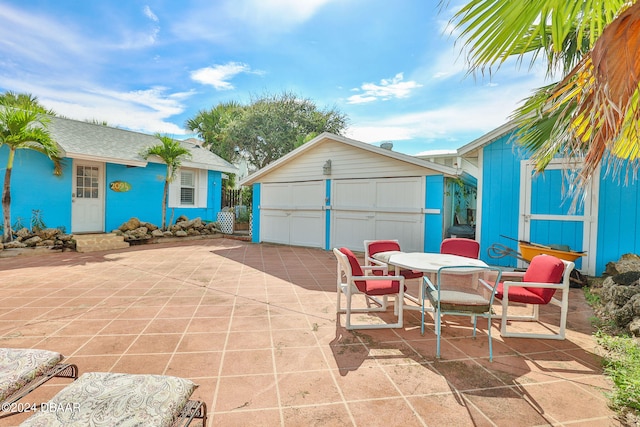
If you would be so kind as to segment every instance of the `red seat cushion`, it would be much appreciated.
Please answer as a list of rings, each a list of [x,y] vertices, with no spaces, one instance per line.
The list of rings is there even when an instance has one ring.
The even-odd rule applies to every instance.
[[[564,263],[559,258],[549,255],[537,255],[532,259],[528,268],[523,277],[523,286],[527,282],[548,283],[561,283],[564,271]],[[511,301],[534,304],[548,304],[557,289],[529,287],[524,286],[522,287],[514,286],[509,288],[509,300]],[[497,288],[496,298],[502,299],[504,295],[502,283]]]
[[[368,295],[376,295],[395,294],[399,292],[400,286],[399,280],[354,280],[354,282],[359,291]],[[363,271],[356,257],[350,249],[342,247],[338,249],[347,257],[353,276],[364,276]]]

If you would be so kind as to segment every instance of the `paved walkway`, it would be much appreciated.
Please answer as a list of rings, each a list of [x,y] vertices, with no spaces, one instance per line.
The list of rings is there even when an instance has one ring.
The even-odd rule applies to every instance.
[[[83,372],[94,371],[167,374],[188,377],[200,385],[192,397],[206,401],[211,415],[209,426],[523,426],[562,425],[599,426],[618,425],[604,395],[612,385],[602,373],[589,320],[592,314],[580,290],[572,290],[567,340],[502,339],[494,321],[494,362],[488,362],[486,327],[481,321],[477,339],[472,339],[470,324],[464,319],[443,329],[442,359],[436,360],[433,322],[428,322],[426,335],[420,336],[418,312],[407,311],[404,329],[347,332],[335,314],[335,258],[330,251],[246,243],[227,238],[183,243],[140,246],[114,252],[82,254],[72,252],[0,259],[0,346],[42,348],[60,351]],[[44,402],[69,381],[56,380],[26,397],[27,402]],[[26,417],[21,415],[0,419],[0,426],[15,425]]]

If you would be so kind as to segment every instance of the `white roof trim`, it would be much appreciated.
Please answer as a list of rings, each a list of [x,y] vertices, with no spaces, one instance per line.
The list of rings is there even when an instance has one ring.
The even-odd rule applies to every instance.
[[[518,120],[513,120],[504,124],[482,136],[471,142],[463,146],[458,149],[458,155],[463,156],[477,149],[482,147],[512,131],[518,127]]]
[[[261,178],[282,165],[291,161],[326,140],[332,140],[388,157],[414,165],[442,173],[451,176],[457,176],[458,172],[456,169],[412,156],[378,147],[373,145],[334,134],[328,132],[324,132],[313,139],[259,170],[241,180],[238,185],[250,185],[257,181]]]
[[[102,157],[98,156],[94,156],[78,153],[74,153],[66,152],[65,157],[81,160],[109,163],[120,164],[128,166],[145,167],[148,163],[145,161],[126,160],[119,158]]]

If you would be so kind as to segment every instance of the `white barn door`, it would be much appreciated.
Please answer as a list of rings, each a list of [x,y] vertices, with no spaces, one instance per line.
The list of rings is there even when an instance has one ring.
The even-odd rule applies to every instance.
[[[375,239],[398,239],[404,251],[422,251],[424,246],[424,227],[422,210],[425,196],[424,177],[407,177],[405,178],[377,178],[336,180],[332,181],[332,191],[331,246],[336,247],[344,246],[354,250],[363,251],[363,241]]]
[[[324,248],[325,226],[323,204],[324,206],[324,181],[310,181],[308,182],[276,183],[264,183],[261,188],[260,219],[260,240],[264,242],[277,243],[298,246],[317,247]]]

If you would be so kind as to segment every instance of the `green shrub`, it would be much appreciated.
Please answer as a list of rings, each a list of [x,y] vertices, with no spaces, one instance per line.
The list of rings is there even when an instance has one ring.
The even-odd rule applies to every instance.
[[[611,403],[613,408],[619,411],[625,412],[630,409],[637,413],[640,412],[640,346],[638,342],[635,338],[626,336],[611,336],[603,332],[599,331],[596,335],[598,342],[606,351],[605,357],[603,362],[606,374],[611,377],[614,383],[614,389],[610,395]]]

